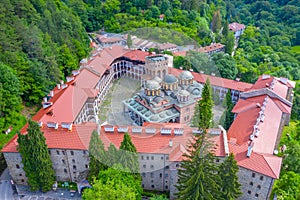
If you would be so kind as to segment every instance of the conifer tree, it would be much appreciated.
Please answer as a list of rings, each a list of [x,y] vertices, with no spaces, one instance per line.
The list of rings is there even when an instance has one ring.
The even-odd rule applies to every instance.
[[[202,96],[201,101],[200,99],[195,107],[195,113],[192,122],[193,126],[198,127],[200,131],[201,130],[203,131],[209,128],[212,124],[213,114],[212,109],[213,105],[213,101],[212,92],[209,79],[207,79],[202,91]]]
[[[90,159],[89,166],[89,172],[88,179],[92,181],[92,177],[98,177],[99,171],[101,171],[107,169],[106,162],[106,155],[105,151],[104,146],[97,132],[97,131],[94,130],[92,133],[89,145],[89,155]]]
[[[119,157],[120,159],[119,152],[115,146],[114,144],[110,143],[110,146],[108,147],[107,156],[107,161],[106,163],[108,167],[113,167],[113,165],[118,164],[120,162]]]
[[[22,162],[24,166],[24,170],[28,179],[28,183],[32,190],[37,190],[41,189],[44,192],[49,191],[52,187],[55,180],[54,171],[52,167],[52,162],[49,154],[47,145],[46,144],[46,140],[37,123],[29,119],[29,125],[27,130],[28,134],[24,135],[18,132],[18,149],[22,157]]]
[[[229,25],[228,20],[227,18],[223,26],[222,35],[226,38],[229,32]]]
[[[139,173],[138,155],[136,149],[136,148],[132,142],[131,139],[130,135],[127,133],[125,133],[124,136],[123,141],[122,141],[119,149],[120,163],[123,167],[124,169],[128,168],[132,173]]]
[[[221,20],[222,22],[220,10],[219,10],[215,11],[215,12],[213,16],[212,23],[212,30],[215,34],[216,33],[220,30],[221,26]]]
[[[225,160],[219,167],[219,173],[221,180],[221,187],[222,199],[232,200],[236,199],[241,196],[242,192],[241,194],[240,187],[241,185],[238,180],[238,174],[237,176],[238,171],[238,167],[233,154],[230,154]]]
[[[132,42],[133,44],[132,39],[130,33],[129,35],[128,33],[127,38],[127,45],[129,49],[132,47]]]
[[[229,91],[227,92],[225,100],[226,106],[225,114],[224,129],[228,130],[230,127],[234,119],[234,114],[231,112],[234,106],[233,102],[232,104],[231,90],[227,90]]]
[[[206,134],[202,134],[194,137],[191,143],[188,147],[188,152],[185,156],[185,159],[181,163],[181,167],[178,171],[179,182],[174,186],[178,189],[177,198],[181,200],[187,200],[210,199],[220,199],[220,188],[219,184],[220,180],[218,173],[217,174],[218,169],[214,161],[215,160],[214,155],[210,152],[212,145],[206,139]]]

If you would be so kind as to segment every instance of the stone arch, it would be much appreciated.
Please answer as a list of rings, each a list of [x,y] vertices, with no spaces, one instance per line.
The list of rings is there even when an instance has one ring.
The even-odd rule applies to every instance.
[[[160,78],[162,78],[161,75],[161,71],[159,69],[157,72],[157,76]]]
[[[164,69],[162,73],[163,77],[161,78],[164,78],[166,74],[166,70]]]

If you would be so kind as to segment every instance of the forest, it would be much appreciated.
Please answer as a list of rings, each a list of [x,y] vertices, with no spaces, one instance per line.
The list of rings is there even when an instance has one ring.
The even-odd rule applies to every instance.
[[[40,103],[43,98],[59,80],[63,79],[73,70],[77,68],[80,60],[88,56],[90,51],[88,33],[101,30],[118,33],[145,27],[155,27],[164,28],[165,39],[171,38],[171,30],[181,33],[196,41],[202,46],[208,45],[214,42],[220,42],[228,46],[232,41],[232,36],[226,28],[228,23],[237,22],[245,24],[247,28],[239,41],[233,57],[224,54],[216,55],[209,59],[203,59],[203,65],[214,61],[223,76],[230,78],[240,77],[242,81],[253,83],[259,75],[266,73],[276,76],[284,76],[299,82],[300,76],[300,0],[292,0],[261,1],[253,0],[131,0],[28,0],[1,0],[0,5],[0,75],[0,148],[22,127],[28,114],[24,110]],[[298,83],[295,91],[292,118],[297,125],[300,118],[300,91]],[[12,126],[13,130],[8,136],[1,133]],[[188,61],[181,58],[175,58],[188,65]],[[182,41],[180,37],[174,36],[173,40]],[[159,18],[160,14],[164,14],[164,19]],[[230,66],[230,73],[225,70]],[[296,139],[295,143],[300,144]]]

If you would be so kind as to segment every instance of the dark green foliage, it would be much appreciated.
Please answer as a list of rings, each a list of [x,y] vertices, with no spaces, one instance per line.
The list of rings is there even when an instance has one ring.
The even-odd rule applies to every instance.
[[[185,159],[181,163],[181,167],[178,171],[179,180],[176,186],[178,190],[177,199],[187,200],[210,199],[220,199],[220,178],[218,174],[218,168],[215,163],[215,159],[214,155],[209,152],[212,147],[206,138],[206,133],[201,133],[203,134],[195,136],[188,147],[188,152],[185,156]]]
[[[123,168],[126,169],[126,168],[130,170],[131,173],[139,173],[139,168],[138,155],[135,147],[131,140],[130,134],[126,133],[124,135],[123,141],[122,141],[120,146],[119,151],[120,160],[119,161]]]
[[[18,132],[18,150],[22,157],[22,162],[24,166],[24,170],[28,179],[28,183],[32,190],[40,190],[40,189],[44,192],[51,190],[53,184],[55,180],[54,171],[52,167],[52,164],[46,143],[46,139],[41,131],[39,126],[36,122],[29,120],[28,123],[29,125],[27,130],[28,134],[24,135]]]
[[[234,49],[235,41],[234,33],[233,32],[229,32],[225,38],[225,43],[224,41],[225,47],[225,52],[231,55]]]
[[[132,47],[132,41],[131,36],[129,33],[127,36],[127,45],[129,49]]]
[[[90,181],[93,180],[94,177],[98,177],[99,171],[101,171],[107,169],[106,162],[107,159],[106,154],[103,143],[102,142],[97,132],[98,131],[93,131],[91,137],[89,145],[89,155],[90,159],[89,166],[89,173],[88,178]]]
[[[226,93],[226,97],[223,103],[225,104],[225,107],[226,109],[224,113],[225,115],[225,119],[223,125],[224,129],[227,130],[229,129],[234,119],[234,113],[231,112],[234,106],[233,102],[232,104],[231,94],[231,90],[228,90],[227,95]]]
[[[292,171],[289,171],[281,176],[279,180],[275,182],[272,192],[273,196],[275,194],[277,194],[275,195],[281,199],[293,200],[300,199],[300,177],[299,173],[296,173]]]
[[[238,72],[236,65],[236,61],[232,58],[230,54],[228,54],[220,52],[221,53],[217,53],[213,54],[211,58],[215,63],[222,78],[233,79],[235,79]]]
[[[219,166],[219,170],[218,172],[221,179],[221,189],[222,199],[231,200],[237,199],[237,198],[241,196],[242,192],[241,194],[240,187],[241,185],[238,180],[238,174],[237,174],[239,169],[237,163],[234,158],[234,154],[230,154],[229,156],[225,158],[224,162]]]
[[[10,127],[9,126],[13,125],[14,119],[19,117],[20,115],[19,113],[21,109],[20,87],[20,83],[17,77],[13,71],[10,67],[0,62],[0,116],[0,133]]]
[[[212,124],[213,114],[212,112],[213,102],[212,92],[209,79],[207,79],[202,91],[202,96],[201,100],[199,100],[195,108],[195,112],[192,123],[193,125],[194,126],[200,128],[198,129],[204,131],[209,128],[210,128]]]
[[[212,21],[212,31],[216,33],[221,29],[222,20],[220,10],[218,10],[214,13]]]

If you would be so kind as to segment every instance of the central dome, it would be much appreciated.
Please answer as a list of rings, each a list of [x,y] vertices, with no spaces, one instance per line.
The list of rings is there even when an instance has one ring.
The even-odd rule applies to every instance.
[[[176,83],[178,81],[176,77],[174,75],[170,74],[166,74],[164,78],[164,82],[167,83]]]
[[[189,71],[184,71],[179,75],[179,79],[184,80],[190,80],[194,78],[191,72]]]
[[[157,81],[151,80],[147,81],[147,82],[145,86],[146,89],[151,90],[156,90],[160,89],[160,85]]]

